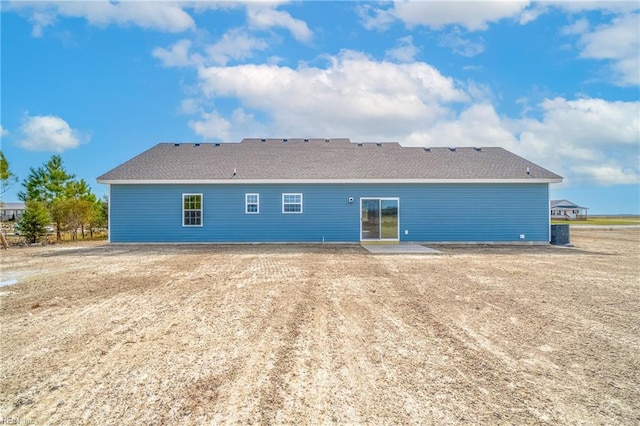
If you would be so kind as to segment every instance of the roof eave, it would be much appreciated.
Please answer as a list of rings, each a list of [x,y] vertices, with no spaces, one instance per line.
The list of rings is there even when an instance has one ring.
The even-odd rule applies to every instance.
[[[562,182],[562,177],[556,178],[527,178],[523,179],[513,178],[485,179],[242,179],[238,178],[220,179],[97,179],[98,184],[118,185],[147,184],[211,184],[215,185],[224,184],[443,184],[466,183],[480,184],[485,183],[508,183],[523,184],[546,183],[558,183]]]

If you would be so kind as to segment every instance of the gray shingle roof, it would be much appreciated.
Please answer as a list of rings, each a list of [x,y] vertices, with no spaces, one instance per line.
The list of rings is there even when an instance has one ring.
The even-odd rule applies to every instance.
[[[26,205],[25,203],[17,202],[0,202],[0,209],[5,210],[26,210]]]
[[[245,139],[240,143],[179,143],[161,143],[99,177],[98,182],[102,183],[146,181],[161,181],[276,180],[465,180],[531,180],[561,181],[561,177],[504,149],[496,147],[478,148],[435,148],[403,147],[396,143],[353,143],[345,139]]]
[[[580,206],[568,200],[564,199],[562,200],[551,200],[550,203],[551,208],[564,208],[583,209],[588,209],[588,208]]]

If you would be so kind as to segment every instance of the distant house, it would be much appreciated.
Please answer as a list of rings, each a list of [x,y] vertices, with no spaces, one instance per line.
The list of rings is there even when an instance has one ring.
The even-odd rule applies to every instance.
[[[161,143],[99,177],[97,182],[109,185],[109,240],[113,243],[331,242],[393,243],[412,242],[512,242],[548,244],[549,240],[549,184],[562,181],[560,176],[501,148],[437,148],[403,147],[396,143],[353,143],[348,139],[245,139],[239,143]]]
[[[7,221],[17,221],[26,209],[25,203],[0,203],[0,220],[4,222]]]
[[[561,220],[563,219],[570,220],[586,220],[588,208],[580,206],[568,200],[550,200],[551,219]]]

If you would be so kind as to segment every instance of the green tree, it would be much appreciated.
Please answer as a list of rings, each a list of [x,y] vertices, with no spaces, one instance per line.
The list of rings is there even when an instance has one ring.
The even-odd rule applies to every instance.
[[[84,179],[74,180],[68,182],[66,188],[67,197],[71,198],[87,200],[92,201],[96,201],[96,196],[92,192],[90,187]]]
[[[30,168],[30,173],[27,179],[23,183],[25,190],[18,193],[18,198],[23,201],[32,200],[41,201],[48,205],[54,200],[58,198],[66,198],[69,188],[69,184],[76,176],[68,173],[63,164],[62,158],[58,155],[53,155],[49,161],[39,168]]]
[[[52,202],[50,210],[54,221],[60,223],[61,229],[69,232],[73,241],[77,241],[77,237],[78,229],[82,229],[84,239],[84,226],[90,222],[93,209],[94,203],[90,201],[77,198],[58,198]]]
[[[108,205],[105,201],[101,200],[97,200],[92,206],[92,212],[90,216],[88,224],[90,236],[93,238],[94,231],[99,228],[103,228],[107,226]]]
[[[68,205],[73,209],[67,213],[67,218],[71,219],[72,217],[74,223],[78,223],[81,230],[81,234],[83,239],[85,238],[85,226],[90,227],[90,233],[92,236],[93,232],[91,227],[91,223],[93,219],[94,213],[93,207],[98,201],[97,197],[91,192],[91,188],[84,179],[70,181],[67,186],[67,196],[71,199],[83,202],[75,202]],[[77,238],[71,228],[72,223],[69,223],[72,234],[72,238],[75,240]],[[78,228],[74,228],[76,232]]]
[[[17,176],[12,173],[10,169],[9,163],[2,151],[0,149],[0,193],[4,193],[18,180]]]
[[[47,227],[50,223],[50,217],[48,209],[42,202],[32,200],[26,201],[26,208],[24,212],[21,216],[17,226],[18,231],[26,238],[28,243],[35,243],[43,236],[47,234]]]
[[[75,176],[67,172],[63,164],[62,158],[58,155],[53,155],[49,161],[39,168],[30,168],[30,173],[28,177],[23,183],[25,190],[18,193],[18,198],[23,201],[39,201],[44,203],[47,208],[51,210],[51,216],[56,228],[56,234],[57,240],[61,240],[62,221],[62,216],[53,210],[53,204],[55,200],[68,198],[70,189],[69,186]]]

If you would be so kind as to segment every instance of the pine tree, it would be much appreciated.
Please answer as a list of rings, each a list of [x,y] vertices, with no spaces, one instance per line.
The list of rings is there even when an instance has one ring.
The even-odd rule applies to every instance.
[[[23,201],[38,201],[43,203],[50,210],[56,229],[57,240],[61,240],[62,215],[58,214],[52,210],[55,201],[68,198],[69,190],[69,186],[74,179],[75,175],[67,173],[64,167],[62,159],[59,155],[53,155],[49,161],[39,168],[30,168],[30,173],[27,179],[22,183],[26,191],[18,193],[18,198]]]
[[[47,227],[50,223],[50,217],[48,209],[42,202],[30,200],[26,202],[26,209],[21,216],[16,228],[26,238],[28,243],[36,243],[38,239],[47,234]]]
[[[58,155],[53,155],[49,161],[39,168],[30,168],[30,173],[27,179],[23,183],[25,190],[18,193],[18,198],[23,201],[34,200],[44,202],[48,207],[56,198],[67,198],[68,187],[75,177],[75,175],[67,173],[62,162],[62,158]]]

